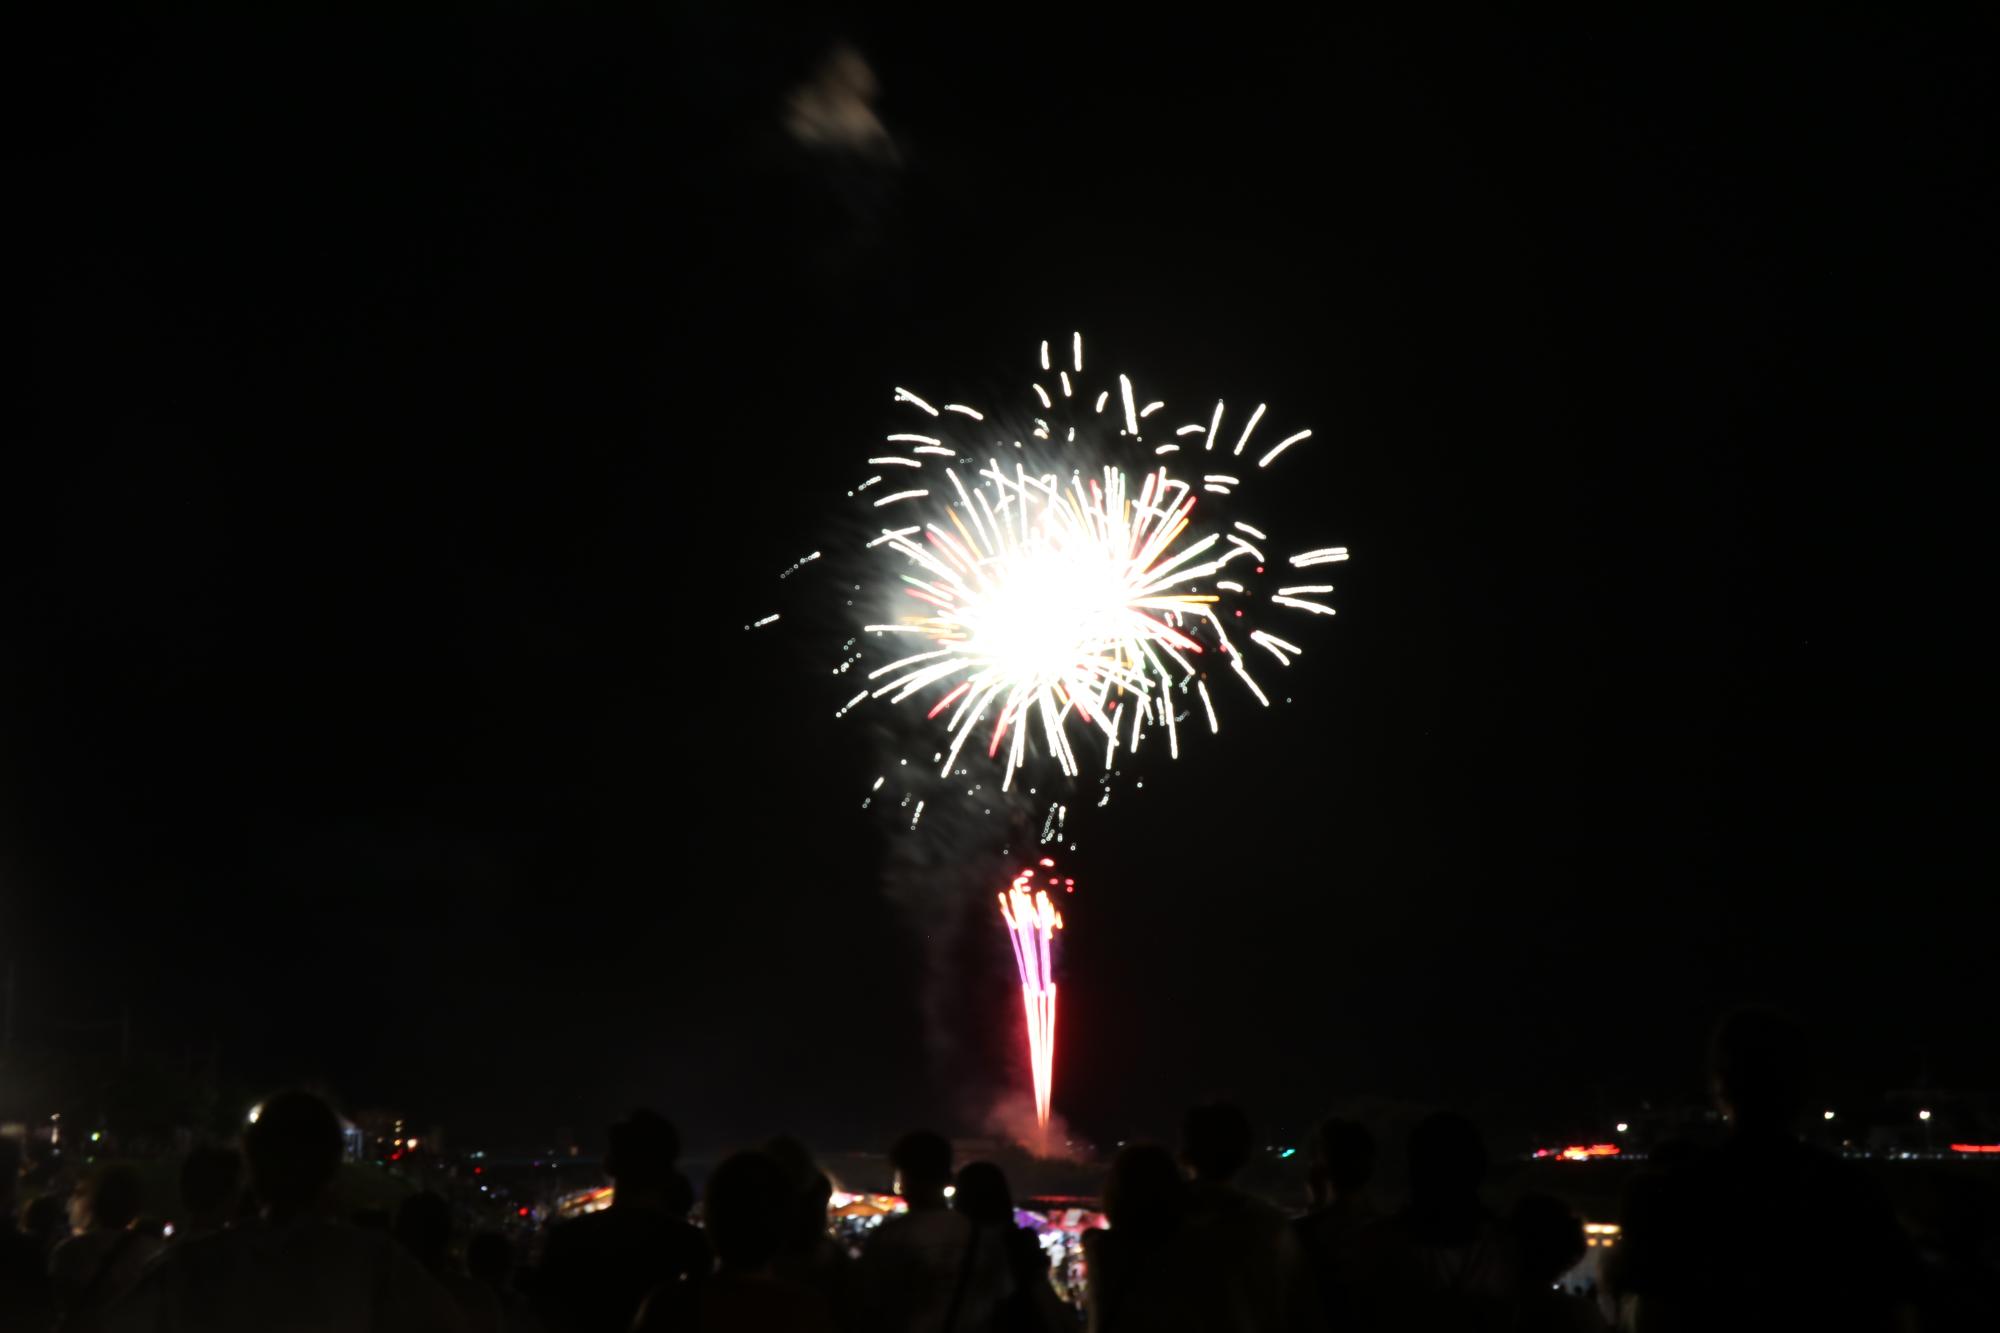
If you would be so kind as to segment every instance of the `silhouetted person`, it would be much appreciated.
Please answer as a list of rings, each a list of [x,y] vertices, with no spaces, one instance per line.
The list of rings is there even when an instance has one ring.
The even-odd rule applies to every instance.
[[[192,1150],[183,1162],[179,1181],[182,1216],[175,1233],[176,1244],[182,1244],[224,1230],[241,1210],[243,1191],[243,1161],[241,1153],[231,1147],[201,1146]]]
[[[1367,1188],[1376,1167],[1377,1151],[1373,1135],[1360,1122],[1330,1118],[1314,1129],[1309,1142],[1309,1191],[1313,1210],[1293,1224],[1329,1324],[1339,1330],[1355,1319],[1356,1290],[1361,1274],[1360,1238],[1377,1217]]]
[[[463,1333],[498,1333],[500,1326],[500,1302],[492,1292],[456,1268],[450,1253],[452,1218],[450,1203],[437,1193],[426,1191],[405,1198],[397,1209],[393,1235],[436,1282],[448,1292],[458,1307]]]
[[[1531,1195],[1518,1200],[1510,1212],[1507,1225],[1513,1241],[1520,1286],[1519,1305],[1514,1327],[1517,1333],[1605,1333],[1607,1325],[1594,1304],[1556,1288],[1557,1280],[1581,1261],[1587,1249],[1583,1223],[1562,1200],[1546,1195]]]
[[[308,1092],[288,1091],[268,1099],[244,1137],[244,1153],[259,1215],[220,1232],[170,1248],[106,1320],[111,1333],[450,1333],[461,1328],[452,1300],[389,1235],[365,1231],[331,1220],[329,1195],[342,1155],[341,1121],[325,1102]]]
[[[988,1333],[999,1308],[1012,1289],[1007,1255],[998,1234],[982,1231],[948,1206],[944,1190],[952,1183],[951,1147],[943,1137],[928,1131],[914,1131],[901,1138],[890,1152],[897,1179],[896,1187],[908,1206],[908,1213],[884,1219],[868,1242],[860,1262],[866,1325],[890,1333]]]
[[[688,1220],[698,1199],[691,1182],[684,1173],[677,1169],[672,1172],[664,1194],[664,1208],[671,1217],[684,1221]]]
[[[21,1171],[21,1155],[18,1140],[0,1137],[0,1329],[20,1330],[24,1333],[44,1333],[55,1320],[55,1304],[47,1273],[46,1255],[35,1239],[21,1232],[15,1225],[16,1192]]]
[[[1090,1333],[1207,1333],[1211,1329],[1228,1328],[1229,1290],[1187,1224],[1189,1187],[1173,1155],[1161,1145],[1136,1143],[1119,1150],[1105,1182],[1103,1205],[1109,1228],[1087,1231],[1082,1238],[1087,1269],[1086,1308]]]
[[[1471,1123],[1457,1114],[1439,1111],[1422,1119],[1411,1133],[1408,1151],[1410,1199],[1407,1209],[1370,1227],[1362,1238],[1364,1276],[1357,1293],[1362,1328],[1390,1330],[1447,1328],[1470,1330],[1506,1329],[1511,1322],[1519,1282],[1510,1237],[1481,1201],[1480,1189],[1488,1161],[1483,1144]]]
[[[557,1333],[628,1333],[643,1301],[657,1286],[704,1280],[711,1265],[706,1241],[672,1206],[680,1141],[675,1127],[658,1114],[642,1109],[611,1128],[604,1168],[614,1187],[612,1206],[555,1227],[549,1235],[534,1292],[538,1312]]]
[[[1711,1090],[1730,1127],[1728,1139],[1658,1179],[1625,1215],[1619,1280],[1634,1299],[1632,1322],[1641,1333],[1784,1328],[1845,1331],[1895,1329],[1915,1287],[1914,1258],[1882,1195],[1865,1176],[1837,1158],[1800,1142],[1794,1130],[1807,1088],[1804,1034],[1792,1021],[1766,1010],[1743,1010],[1726,1017],[1715,1032],[1710,1051]]]
[[[1956,1333],[1960,1330],[1984,1332],[2000,1327],[2000,1182],[1992,1171],[1925,1172],[1914,1181],[1902,1215],[1914,1231],[1922,1266],[1921,1326],[1925,1333]]]
[[[952,1207],[980,1229],[999,1235],[1007,1257],[1012,1288],[997,1314],[995,1327],[1010,1333],[1054,1333],[1075,1323],[1057,1296],[1049,1276],[1050,1260],[1034,1233],[1017,1225],[1011,1191],[1002,1169],[990,1162],[973,1162],[958,1171]]]
[[[161,1240],[136,1228],[144,1190],[139,1173],[129,1166],[104,1167],[78,1188],[72,1202],[71,1221],[74,1234],[56,1249],[51,1260],[50,1272],[65,1330],[95,1330],[102,1314],[136,1283],[149,1260],[161,1250]]]
[[[828,1211],[833,1185],[804,1144],[788,1135],[768,1141],[764,1150],[784,1174],[788,1192],[784,1233],[774,1267],[778,1276],[810,1286],[824,1297],[838,1327],[858,1327],[860,1300],[854,1263],[845,1246],[829,1234]]]
[[[663,1287],[650,1297],[633,1333],[835,1333],[831,1313],[825,1298],[807,1286],[779,1276],[775,1270],[795,1196],[782,1168],[763,1152],[740,1152],[723,1161],[710,1178],[703,1212],[717,1260],[717,1272],[700,1285],[681,1283]]]
[[[53,1193],[45,1193],[31,1200],[23,1213],[23,1233],[35,1244],[42,1255],[44,1268],[55,1250],[68,1236],[67,1206],[63,1196]]]
[[[504,1333],[540,1333],[543,1325],[514,1283],[516,1266],[514,1247],[506,1236],[498,1232],[484,1231],[473,1234],[467,1245],[466,1264],[468,1275],[492,1293],[500,1306],[500,1326]]]
[[[1287,1218],[1274,1206],[1235,1187],[1233,1180],[1250,1163],[1254,1138],[1248,1116],[1236,1105],[1219,1102],[1192,1107],[1183,1122],[1181,1159],[1191,1178],[1188,1200],[1188,1224],[1201,1234],[1209,1259],[1233,1291],[1231,1326],[1263,1333],[1318,1329],[1322,1324],[1317,1298],[1298,1239]]]

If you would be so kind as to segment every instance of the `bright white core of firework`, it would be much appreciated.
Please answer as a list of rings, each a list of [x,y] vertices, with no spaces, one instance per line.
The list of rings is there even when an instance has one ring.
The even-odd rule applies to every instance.
[[[959,615],[970,635],[962,650],[966,657],[982,660],[1003,675],[1025,682],[1053,685],[1070,675],[1077,662],[1090,660],[1134,632],[1133,589],[1121,578],[1115,553],[1099,549],[1086,539],[1065,541],[1060,528],[997,560],[985,587],[960,608]]]

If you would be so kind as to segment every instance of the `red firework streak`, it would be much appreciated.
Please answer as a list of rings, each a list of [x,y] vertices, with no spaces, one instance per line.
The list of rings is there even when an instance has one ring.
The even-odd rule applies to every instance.
[[[1052,944],[1054,933],[1063,927],[1062,917],[1053,907],[1047,887],[1037,887],[1036,879],[1045,878],[1049,886],[1073,887],[1073,882],[1049,873],[1055,862],[1043,857],[1038,866],[1022,870],[998,899],[1020,974],[1038,1123],[1045,1137],[1050,1117],[1055,1043],[1057,989],[1052,970]]]

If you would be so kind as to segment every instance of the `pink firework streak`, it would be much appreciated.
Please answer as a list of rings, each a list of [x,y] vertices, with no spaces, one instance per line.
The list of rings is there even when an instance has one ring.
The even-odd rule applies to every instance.
[[[1035,883],[1041,871],[1052,870],[1055,862],[1043,857],[1037,867],[1022,870],[999,900],[1020,975],[1038,1124],[1046,1136],[1051,1110],[1057,991],[1052,968],[1053,934],[1063,926],[1062,916],[1053,907],[1047,888],[1038,888]],[[1072,888],[1073,882],[1047,873],[1048,884]]]

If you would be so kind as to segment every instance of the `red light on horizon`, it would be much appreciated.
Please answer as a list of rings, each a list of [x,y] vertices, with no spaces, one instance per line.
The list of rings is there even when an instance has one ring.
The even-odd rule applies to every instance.
[[[1963,1153],[1980,1154],[2000,1154],[2000,1143],[1989,1144],[1954,1143],[1949,1145],[1952,1151]]]
[[[1575,1144],[1559,1149],[1538,1149],[1533,1155],[1537,1158],[1555,1158],[1561,1160],[1580,1161],[1621,1155],[1622,1150],[1619,1145],[1612,1143],[1597,1143],[1587,1145]]]

